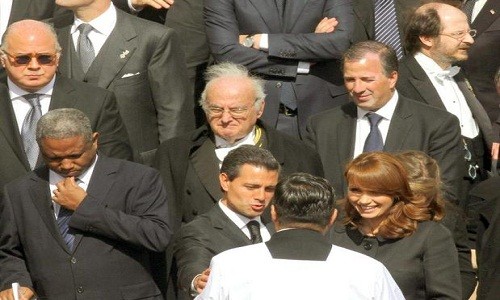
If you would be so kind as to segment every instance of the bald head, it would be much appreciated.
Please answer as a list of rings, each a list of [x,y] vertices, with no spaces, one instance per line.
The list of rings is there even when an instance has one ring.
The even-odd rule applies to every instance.
[[[39,21],[29,19],[25,20],[22,20],[14,23],[9,26],[2,37],[0,49],[8,51],[8,47],[9,41],[14,36],[20,37],[24,40],[34,40],[38,37],[42,36],[47,37],[54,43],[54,49],[58,52],[62,51],[60,45],[57,39],[57,36],[52,26],[46,23]]]

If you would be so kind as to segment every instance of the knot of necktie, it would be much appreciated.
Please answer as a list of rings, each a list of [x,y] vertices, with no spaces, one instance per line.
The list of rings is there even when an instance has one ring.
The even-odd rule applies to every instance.
[[[457,66],[453,66],[445,70],[440,71],[436,71],[432,72],[432,75],[434,75],[436,79],[437,79],[442,82],[443,81],[446,79],[452,79],[453,77],[454,76],[459,73],[460,69],[461,68]]]

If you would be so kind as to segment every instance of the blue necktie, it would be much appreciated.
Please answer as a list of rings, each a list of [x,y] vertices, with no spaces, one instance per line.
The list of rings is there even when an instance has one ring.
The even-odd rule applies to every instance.
[[[403,50],[401,44],[399,30],[397,22],[396,12],[394,4],[394,0],[375,0],[375,40],[386,44],[392,47],[396,52],[398,59],[401,59],[403,56]]]
[[[366,115],[370,123],[370,132],[365,141],[363,152],[380,151],[383,149],[383,141],[381,133],[378,127],[379,122],[381,121],[383,117],[377,114],[373,113],[369,113]]]
[[[75,237],[71,230],[69,226],[69,222],[73,212],[61,206],[59,212],[57,219],[57,223],[62,236],[69,250],[73,250],[73,245]]]

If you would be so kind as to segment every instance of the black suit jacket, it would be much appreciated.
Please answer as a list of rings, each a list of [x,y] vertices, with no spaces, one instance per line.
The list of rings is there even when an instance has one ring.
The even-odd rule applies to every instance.
[[[403,95],[410,98],[444,110],[446,109],[440,96],[427,75],[415,58],[411,55],[406,57],[400,61],[399,70],[399,75],[397,85],[398,90]],[[493,142],[500,140],[500,136],[494,136],[490,120],[485,110],[475,96],[462,71],[454,77],[457,84],[462,92],[476,122],[477,122],[486,143],[490,150]]]
[[[93,84],[112,91],[116,94],[118,105],[134,151],[134,156],[137,161],[150,164],[156,149],[161,142],[194,129],[193,102],[189,94],[186,79],[186,70],[183,53],[179,45],[178,38],[174,31],[166,27],[128,14],[117,9],[117,22],[115,27],[85,75],[81,69],[70,33],[70,29],[73,21],[62,18],[54,20],[58,34],[58,38],[63,50],[59,67],[60,72],[70,77]]]
[[[191,282],[196,275],[202,273],[205,269],[209,267],[212,257],[226,250],[251,244],[251,240],[231,221],[217,204],[206,213],[197,217],[191,222],[184,225],[175,237],[173,243],[174,255],[178,271],[178,285],[183,292],[188,292],[190,288]]]
[[[43,20],[52,18],[54,15],[58,15],[64,13],[68,11],[56,5],[54,0],[13,0],[12,5],[10,16],[8,23],[9,25],[17,21],[28,19]]]
[[[218,160],[215,154],[215,145],[212,139],[214,134],[205,125],[188,134],[174,138],[162,144],[156,154],[155,167],[160,170],[172,199],[175,199],[175,206],[170,211],[176,211],[175,220],[175,229],[179,228],[182,222],[189,222],[198,215],[206,212],[223,196],[218,177],[219,171]],[[265,135],[264,147],[273,154],[282,167],[282,174],[289,174],[295,172],[304,172],[319,176],[323,175],[320,158],[315,151],[302,142],[275,130],[258,121],[258,125],[264,129]]]
[[[469,55],[468,60],[461,63],[478,99],[484,107],[492,121],[497,120],[500,116],[500,96],[497,94],[494,82],[494,78],[497,71],[500,67],[500,1],[494,0],[488,0],[474,21],[471,25],[472,28],[477,30],[477,34],[474,39],[474,43],[468,51]]]
[[[128,137],[120,116],[114,94],[103,89],[92,87],[86,84],[57,75],[50,104],[49,110],[60,108],[76,108],[85,113],[91,121],[92,129],[100,133],[98,145],[101,152],[112,157],[127,159],[132,159],[132,153],[129,144]],[[0,187],[3,188],[8,182],[29,172],[30,168],[26,155],[23,149],[22,142],[7,86],[0,84],[0,167]]]
[[[368,40],[375,40],[375,18],[374,11],[375,9],[373,0],[353,0],[353,6],[355,18],[355,24],[353,38],[353,42]],[[413,11],[420,6],[421,2],[422,1],[394,0],[397,21],[401,44],[403,45],[406,22]]]
[[[400,95],[398,103],[392,117],[383,151],[394,152],[409,150],[419,150],[426,153],[437,161],[441,169],[442,179],[447,187],[451,198],[457,200],[457,187],[460,181],[460,163],[463,159],[462,148],[458,118],[447,112],[412,100]],[[308,125],[308,141],[314,145],[321,158],[326,179],[330,181],[339,196],[343,197],[347,189],[344,173],[345,166],[353,157],[357,116],[357,106],[352,102],[312,117]]]
[[[87,190],[88,194],[72,216],[68,225],[76,231],[73,252],[67,248],[57,226],[52,206],[48,181],[49,173],[47,167],[42,167],[7,185],[0,206],[0,290],[6,289],[14,282],[19,282],[23,286],[32,287],[41,299],[56,299],[64,300],[82,297],[86,299],[163,299],[159,290],[153,279],[149,258],[153,251],[163,251],[169,242],[170,234],[166,192],[158,172],[145,166],[123,160],[114,159],[99,155]]]
[[[347,99],[340,67],[340,59],[343,53],[350,45],[351,30],[354,19],[350,0],[322,0],[288,1],[283,19],[280,16],[274,0],[206,0],[204,8],[206,31],[211,52],[217,62],[230,61],[244,65],[253,72],[266,78],[266,105],[262,120],[274,127],[277,123],[282,82],[292,82],[297,100],[299,128],[304,135],[306,122],[309,116],[344,103]],[[242,46],[239,42],[238,36],[244,34],[257,34],[260,33],[269,33],[269,51],[260,51]],[[335,17],[340,22],[333,33],[323,34],[314,33],[316,26],[323,17]],[[297,68],[299,61],[313,62],[308,74],[297,74]]]
[[[500,292],[500,270],[497,266],[500,264],[500,195],[498,187],[500,184],[500,177],[494,177],[477,185],[470,193],[474,211],[477,212],[478,229],[477,242],[478,277],[479,283],[477,293],[478,299],[487,300],[492,300],[497,299]]]

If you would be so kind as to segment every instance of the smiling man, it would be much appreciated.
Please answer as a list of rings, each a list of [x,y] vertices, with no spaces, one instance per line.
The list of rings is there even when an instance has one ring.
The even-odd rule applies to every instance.
[[[82,111],[69,108],[51,110],[41,118],[37,125],[36,138],[46,165],[39,168],[6,185],[0,205],[0,299],[12,299],[11,285],[16,282],[20,284],[24,299],[31,299],[32,295],[45,299],[63,300],[81,297],[88,299],[122,299],[121,295],[133,295],[141,299],[164,299],[156,282],[150,260],[153,254],[165,250],[171,236],[166,192],[159,174],[156,170],[136,163],[107,157],[97,151],[99,134],[92,131],[90,121]]]
[[[459,67],[452,65],[468,60],[468,50],[474,42],[475,30],[470,28],[466,15],[459,9],[452,6],[440,3],[430,3],[419,7],[408,22],[405,46],[410,54],[401,61],[400,74],[400,79],[397,86],[403,95],[449,112],[455,115],[459,120],[465,157],[461,160],[462,180],[459,193],[461,206],[466,209],[468,205],[468,193],[471,188],[486,178],[485,166],[489,166],[491,162],[490,156],[492,144],[500,140],[500,136],[494,136],[491,123],[487,113],[476,97],[472,88]]]
[[[445,182],[450,199],[456,200],[457,186],[459,179],[459,164],[461,153],[459,128],[457,119],[451,114],[399,95],[395,88],[398,77],[398,61],[394,50],[386,45],[375,41],[365,41],[352,46],[345,54],[343,60],[343,71],[345,85],[353,102],[312,117],[308,125],[308,140],[314,145],[322,160],[325,176],[332,184],[339,195],[343,197],[347,187],[343,175],[345,165],[353,158],[361,153],[375,150],[393,152],[405,150],[421,150],[437,160],[441,168],[443,181]]]
[[[183,227],[174,241],[174,253],[178,270],[178,284],[181,290],[179,296],[183,299],[189,294],[193,296],[202,291],[208,279],[209,272],[208,268],[212,257],[226,250],[269,240],[270,234],[262,222],[260,217],[272,199],[280,172],[280,164],[269,151],[252,145],[244,145],[228,153],[223,162],[219,176],[219,180],[223,195],[221,200],[210,210]]]

